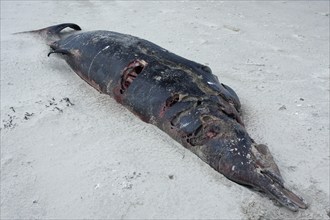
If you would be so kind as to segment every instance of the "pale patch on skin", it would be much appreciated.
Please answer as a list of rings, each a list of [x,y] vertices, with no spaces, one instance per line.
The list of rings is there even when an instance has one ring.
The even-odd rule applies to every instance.
[[[75,57],[79,59],[81,56],[81,54],[79,50],[73,50],[69,52],[71,53],[71,54],[75,56]]]
[[[106,47],[105,47],[96,54],[92,60],[88,70],[88,77],[90,77],[90,71],[95,59],[96,59],[97,56],[110,47],[108,44]]]

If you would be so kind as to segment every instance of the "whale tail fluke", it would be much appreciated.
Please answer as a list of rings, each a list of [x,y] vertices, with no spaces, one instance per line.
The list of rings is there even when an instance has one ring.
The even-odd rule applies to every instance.
[[[76,31],[80,31],[81,29],[77,24],[71,23],[64,23],[56,25],[55,25],[40,29],[36,30],[19,32],[13,34],[36,34],[40,36],[44,39],[46,40],[47,44],[53,43],[52,42],[60,39],[61,35],[61,31],[65,29],[66,28],[70,28]]]

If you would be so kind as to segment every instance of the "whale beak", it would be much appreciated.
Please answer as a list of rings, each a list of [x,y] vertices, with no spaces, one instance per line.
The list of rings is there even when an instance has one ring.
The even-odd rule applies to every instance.
[[[252,186],[264,192],[275,199],[284,206],[293,211],[298,211],[299,208],[306,209],[308,206],[305,200],[291,191],[289,189],[285,188],[283,179],[277,166],[267,146],[265,145],[253,145],[251,149],[253,163],[255,167],[254,174],[255,178],[252,179]]]
[[[247,153],[248,157],[241,158],[236,155],[236,159],[230,156],[224,157],[220,160],[220,172],[224,174],[229,179],[240,184],[264,193],[292,211],[298,211],[299,208],[306,209],[308,206],[305,200],[288,189],[284,186],[284,182],[279,170],[267,146],[263,145],[257,145],[256,143],[252,142]],[[244,149],[242,146],[240,149]],[[240,155],[242,155],[241,151]]]
[[[256,188],[267,194],[271,197],[278,201],[281,204],[289,209],[293,211],[298,211],[299,208],[304,209],[306,209],[308,206],[305,200],[288,189],[283,185],[278,183],[277,180],[275,180],[271,178],[267,175],[258,175],[255,182],[251,185]]]

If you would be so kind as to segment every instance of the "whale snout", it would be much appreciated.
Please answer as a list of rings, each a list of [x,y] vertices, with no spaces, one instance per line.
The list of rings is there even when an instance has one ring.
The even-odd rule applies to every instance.
[[[262,144],[258,144],[251,142],[250,146],[241,147],[243,146],[237,147],[232,150],[235,154],[226,153],[220,160],[219,164],[220,172],[226,176],[229,179],[242,185],[247,186],[256,190],[266,193],[269,197],[274,199],[284,206],[293,211],[296,211],[300,208],[305,210],[308,206],[304,199],[285,187],[283,178],[267,146]],[[248,150],[241,150],[246,149]]]

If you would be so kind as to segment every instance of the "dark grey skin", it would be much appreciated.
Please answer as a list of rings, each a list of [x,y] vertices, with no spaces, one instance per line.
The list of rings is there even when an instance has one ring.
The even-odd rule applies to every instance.
[[[285,187],[279,170],[266,146],[255,143],[246,130],[240,116],[240,102],[235,92],[229,87],[220,83],[209,67],[199,64],[176,55],[148,41],[133,36],[107,31],[98,31],[61,34],[62,30],[69,27],[75,30],[81,30],[79,25],[68,23],[53,26],[31,32],[40,34],[46,38],[51,48],[49,55],[53,53],[59,54],[79,76],[96,89],[101,92],[109,95],[143,120],[158,127],[199,157],[213,168],[233,181],[265,193],[292,211],[296,211],[300,208],[306,209],[307,205],[305,201]]]

